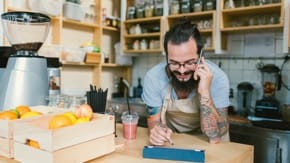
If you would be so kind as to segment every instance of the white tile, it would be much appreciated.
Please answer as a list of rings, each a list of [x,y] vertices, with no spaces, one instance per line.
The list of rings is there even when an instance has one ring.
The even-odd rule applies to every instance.
[[[243,68],[243,60],[234,59],[234,60],[229,61],[229,68],[233,70],[242,70]]]

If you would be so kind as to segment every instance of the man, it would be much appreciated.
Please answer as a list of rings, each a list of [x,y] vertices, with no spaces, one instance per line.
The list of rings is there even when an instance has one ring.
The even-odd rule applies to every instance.
[[[150,132],[149,141],[151,145],[163,145],[167,142],[170,142],[170,137],[173,132],[194,133],[198,133],[199,129],[208,137],[210,143],[217,143],[221,141],[229,141],[228,130],[227,108],[230,104],[229,99],[229,81],[227,75],[215,64],[199,56],[202,51],[203,45],[200,34],[196,26],[187,21],[183,21],[173,27],[165,34],[164,43],[164,47],[166,55],[166,60],[158,64],[148,71],[144,79],[142,98],[146,104],[148,115],[148,127]],[[201,59],[199,64],[199,59]]]

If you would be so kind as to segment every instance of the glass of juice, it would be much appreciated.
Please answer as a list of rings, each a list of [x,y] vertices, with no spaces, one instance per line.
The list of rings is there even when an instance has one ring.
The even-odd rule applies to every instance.
[[[121,117],[123,126],[123,137],[126,139],[136,139],[137,129],[138,122],[139,118],[138,114],[135,112],[131,112],[129,115],[129,112],[123,112]]]

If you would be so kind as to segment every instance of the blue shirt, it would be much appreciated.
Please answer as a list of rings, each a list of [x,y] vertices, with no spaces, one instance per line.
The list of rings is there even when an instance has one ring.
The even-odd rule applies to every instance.
[[[162,106],[163,101],[166,94],[167,88],[169,83],[169,79],[166,73],[165,69],[166,65],[166,61],[164,59],[164,61],[156,65],[147,72],[144,78],[142,98],[146,105],[150,107],[156,107],[158,108]],[[213,74],[213,77],[211,85],[211,96],[213,100],[213,102],[216,108],[224,108],[229,106],[230,105],[229,96],[229,81],[227,75],[214,63],[208,60],[206,60],[206,62]],[[189,96],[188,98],[191,98],[196,95],[196,91],[192,91]],[[177,99],[176,93],[173,90],[172,94],[174,99]]]

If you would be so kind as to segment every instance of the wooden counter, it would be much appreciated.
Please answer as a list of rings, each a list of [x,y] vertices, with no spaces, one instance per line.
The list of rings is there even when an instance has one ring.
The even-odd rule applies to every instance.
[[[235,143],[229,142],[225,143],[213,144],[209,144],[204,138],[190,135],[186,134],[173,134],[172,139],[174,142],[174,147],[179,148],[190,148],[205,149],[205,158],[206,162],[225,163],[253,163],[253,146]],[[137,139],[133,140],[129,140],[123,139],[122,130],[122,125],[118,124],[117,128],[116,149],[113,153],[97,158],[88,162],[89,163],[111,163],[120,162],[133,163],[137,162],[140,163],[148,163],[173,162],[177,162],[175,161],[147,159],[142,158],[142,151],[144,146],[148,144],[148,132],[147,128],[143,128],[139,127],[137,133]],[[0,157],[0,163],[15,163],[16,161],[2,157]]]

